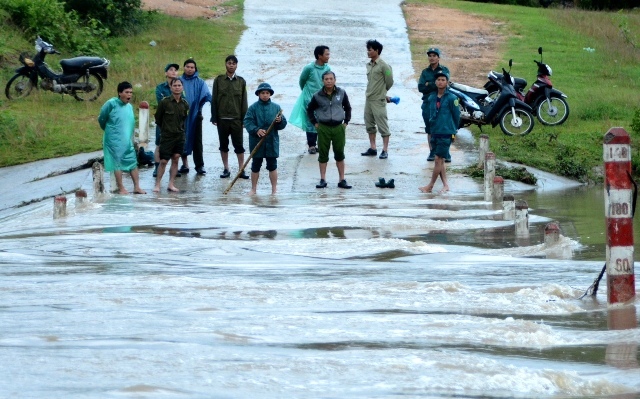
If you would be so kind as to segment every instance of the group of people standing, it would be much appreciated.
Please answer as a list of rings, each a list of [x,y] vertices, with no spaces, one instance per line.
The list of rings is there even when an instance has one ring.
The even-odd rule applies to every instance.
[[[273,194],[277,193],[277,159],[279,155],[279,131],[285,128],[287,121],[280,106],[271,101],[274,91],[268,83],[261,83],[255,92],[259,100],[248,107],[246,81],[236,74],[238,59],[232,54],[225,59],[225,72],[214,79],[213,94],[199,76],[195,60],[189,59],[183,63],[184,73],[178,77],[179,65],[171,63],[165,66],[166,81],[156,87],[157,108],[156,113],[155,192],[159,191],[167,163],[171,161],[168,190],[176,192],[175,178],[189,171],[188,156],[192,154],[196,174],[205,175],[202,136],[202,108],[207,101],[211,104],[211,123],[217,127],[220,152],[224,169],[219,178],[229,178],[231,174],[229,164],[229,144],[233,145],[239,166],[237,178],[251,179],[252,187],[249,195],[255,194],[260,170],[265,159]],[[299,83],[302,92],[293,108],[289,121],[306,132],[308,154],[318,154],[320,178],[317,188],[327,188],[326,172],[331,147],[339,175],[338,188],[351,189],[345,178],[345,155],[346,133],[352,111],[348,95],[344,89],[336,85],[336,75],[329,66],[330,48],[321,44],[314,49],[315,61],[305,66],[300,74]],[[427,159],[436,161],[431,181],[427,186],[419,188],[424,192],[431,192],[438,177],[442,179],[444,192],[448,190],[445,162],[450,162],[449,147],[456,133],[460,114],[456,97],[448,92],[449,70],[439,64],[440,51],[431,47],[428,51],[429,65],[421,74],[418,87],[423,96],[422,113],[431,151]],[[107,101],[102,108],[99,119],[100,125],[105,131],[104,138],[105,170],[115,171],[119,192],[127,193],[122,184],[122,171],[129,171],[133,180],[135,193],[145,193],[140,189],[137,167],[133,145],[134,116],[130,102],[132,91],[129,82],[122,82],[118,87],[118,96]],[[386,106],[391,100],[387,93],[393,84],[393,69],[380,57],[383,47],[377,40],[368,40],[366,44],[368,58],[367,69],[367,82],[364,119],[371,146],[361,156],[378,156],[376,138],[378,131],[382,139],[382,149],[379,159],[387,159],[390,134]],[[252,154],[251,177],[245,173],[243,128],[247,130]],[[181,158],[182,166],[177,168]]]

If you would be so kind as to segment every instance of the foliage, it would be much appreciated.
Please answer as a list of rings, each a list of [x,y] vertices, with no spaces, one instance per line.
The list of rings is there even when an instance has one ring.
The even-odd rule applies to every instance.
[[[495,169],[495,175],[500,176],[507,180],[518,181],[526,184],[535,185],[537,182],[537,178],[524,167],[519,166],[515,167],[511,167],[498,164]],[[484,169],[474,164],[460,170],[455,170],[474,178],[484,178]]]
[[[101,39],[107,32],[97,20],[89,20],[86,24],[82,24],[77,13],[65,11],[64,4],[56,0],[40,0],[36,2],[29,0],[0,0],[0,6],[9,16],[12,22],[21,28],[32,40],[38,35],[58,48],[66,48],[77,54],[91,55],[100,53],[101,48]]]
[[[151,13],[143,11],[141,7],[141,0],[94,0],[90,1],[82,0],[63,0],[65,4],[65,10],[69,12],[74,12],[78,14],[83,21],[100,21],[100,23],[108,31],[111,36],[125,36],[141,32],[151,21]]]
[[[502,58],[493,69],[505,64],[511,57],[514,61],[512,75],[528,79],[529,86],[535,78],[535,66],[531,60],[538,59],[537,48],[542,45],[544,52],[544,61],[553,68],[552,80],[555,88],[565,93],[571,110],[568,120],[560,126],[545,126],[537,121],[533,131],[526,137],[506,137],[497,129],[487,129],[491,136],[490,147],[498,159],[524,164],[555,173],[564,174],[582,181],[597,182],[602,181],[602,152],[603,136],[611,127],[618,126],[629,129],[636,108],[640,103],[640,53],[621,32],[621,25],[630,33],[626,36],[634,38],[633,32],[640,32],[640,13],[627,11],[619,12],[587,11],[576,9],[519,7],[463,1],[441,0],[407,0],[407,2],[454,8],[486,18],[488,24],[497,24],[500,34],[506,35],[506,43],[501,46]],[[640,155],[640,139],[631,141],[634,153]],[[475,126],[469,130],[476,136],[481,133]],[[571,151],[572,157],[567,156],[566,151]],[[465,77],[455,77],[463,82]],[[586,47],[595,51],[584,51]]]
[[[540,4],[539,0],[469,0],[471,1],[483,3],[490,3],[510,5],[518,5],[523,6],[536,7],[540,6]]]
[[[632,120],[631,127],[632,131],[637,135],[640,136],[640,107],[639,107],[635,109],[635,112]]]
[[[584,9],[593,10],[607,10],[628,9],[637,6],[637,0],[575,0],[575,5],[580,8]]]
[[[187,20],[158,14],[154,16],[147,31],[128,37],[109,38],[105,42],[105,49],[101,55],[111,60],[108,79],[101,97],[95,102],[79,102],[70,97],[34,89],[30,96],[18,101],[5,100],[4,95],[0,98],[0,167],[25,163],[37,160],[94,151],[102,149],[102,132],[97,123],[97,116],[102,105],[109,98],[115,96],[118,82],[126,80],[134,85],[134,109],[143,99],[153,105],[155,101],[155,86],[164,79],[163,69],[167,62],[175,62],[181,65],[183,60],[193,57],[197,60],[200,74],[205,79],[224,72],[224,58],[233,52],[244,29],[240,12],[241,0],[225,3],[230,12],[220,19],[208,20],[201,19]],[[0,62],[0,81],[5,83],[13,75],[18,53],[31,45],[31,39],[25,39],[21,31],[13,24],[0,25],[0,49],[7,48],[13,55]],[[46,57],[50,65],[56,65],[62,56],[50,55]],[[157,42],[156,46],[148,45],[151,40]]]

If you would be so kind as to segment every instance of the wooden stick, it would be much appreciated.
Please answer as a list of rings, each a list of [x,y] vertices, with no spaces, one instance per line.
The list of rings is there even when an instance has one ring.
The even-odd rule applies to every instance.
[[[262,145],[264,141],[273,129],[276,123],[276,119],[282,115],[283,111],[281,108],[278,113],[272,122],[265,134],[252,151],[242,167],[238,172],[238,173],[227,188],[227,189],[222,193],[226,195],[231,189],[237,180],[243,172],[249,162]]]

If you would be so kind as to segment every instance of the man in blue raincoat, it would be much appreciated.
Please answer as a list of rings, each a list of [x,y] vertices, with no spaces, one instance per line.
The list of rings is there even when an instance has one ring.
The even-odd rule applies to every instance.
[[[318,134],[316,128],[309,120],[307,116],[307,107],[313,95],[323,87],[322,75],[331,69],[328,63],[330,56],[330,48],[324,45],[319,45],[314,50],[315,62],[310,63],[305,66],[302,71],[299,78],[299,85],[302,91],[295,104],[289,119],[290,123],[306,132],[308,149],[308,154],[316,154],[318,150],[317,145],[317,140]]]
[[[263,142],[253,156],[251,170],[252,171],[251,178],[252,188],[248,195],[256,195],[257,183],[260,170],[264,159],[266,159],[266,167],[269,172],[269,176],[272,188],[272,195],[275,195],[277,191],[277,159],[279,156],[279,138],[278,131],[283,129],[287,126],[287,121],[284,115],[279,114],[281,107],[277,104],[272,102],[270,98],[275,92],[267,82],[260,84],[255,93],[260,99],[249,107],[245,116],[243,123],[249,135],[249,144],[252,154],[258,143]],[[276,121],[271,132],[267,136],[267,132],[272,122]]]
[[[129,172],[134,184],[134,194],[147,194],[139,185],[139,177],[137,156],[133,144],[135,121],[133,109],[130,103],[133,94],[132,85],[128,82],[120,82],[117,87],[118,97],[114,97],[106,101],[102,107],[98,118],[99,126],[104,130],[103,141],[104,163],[105,171],[114,172],[117,185],[120,194],[129,194],[122,182],[123,172]]]
[[[183,82],[185,97],[190,106],[186,127],[186,139],[184,147],[184,152],[182,156],[182,165],[179,171],[181,173],[189,173],[189,168],[187,156],[192,154],[196,172],[200,175],[206,174],[204,167],[202,133],[202,124],[203,120],[202,111],[203,105],[207,102],[211,102],[212,98],[211,93],[205,81],[198,76],[197,63],[192,59],[187,59],[183,65],[184,71],[180,79]]]

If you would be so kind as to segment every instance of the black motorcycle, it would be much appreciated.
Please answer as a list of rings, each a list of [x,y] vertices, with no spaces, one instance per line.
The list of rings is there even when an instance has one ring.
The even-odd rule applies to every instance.
[[[36,54],[32,57],[27,53],[22,53],[19,61],[24,65],[16,70],[16,74],[8,82],[5,89],[5,96],[10,100],[27,97],[34,87],[38,88],[38,78],[40,78],[40,87],[45,90],[63,94],[69,94],[79,101],[92,101],[98,98],[103,90],[103,79],[107,79],[107,71],[110,61],[104,58],[84,56],[60,60],[63,73],[59,74],[51,70],[44,60],[47,54],[61,54],[53,46],[38,37],[35,43]]]
[[[569,106],[566,100],[567,96],[562,92],[554,88],[550,78],[552,71],[550,66],[542,62],[542,47],[538,47],[538,52],[541,58],[540,61],[534,60],[537,65],[537,76],[536,80],[525,95],[524,91],[527,85],[527,80],[520,78],[514,78],[514,84],[518,98],[531,106],[535,115],[542,124],[550,126],[560,125],[566,121],[569,115]],[[483,87],[490,93],[488,97],[497,98],[499,94],[500,86],[498,82],[501,78],[501,74],[491,71],[488,76],[489,80]]]
[[[511,136],[524,136],[532,131],[534,124],[534,119],[531,106],[518,99],[510,73],[503,68],[503,73],[499,82],[500,93],[495,99],[490,97],[488,91],[453,82],[450,83],[449,91],[459,98],[461,114],[460,127],[465,127],[474,124],[482,128],[483,125],[490,124],[493,128],[499,124],[504,134]],[[508,66],[512,65],[511,59]]]

